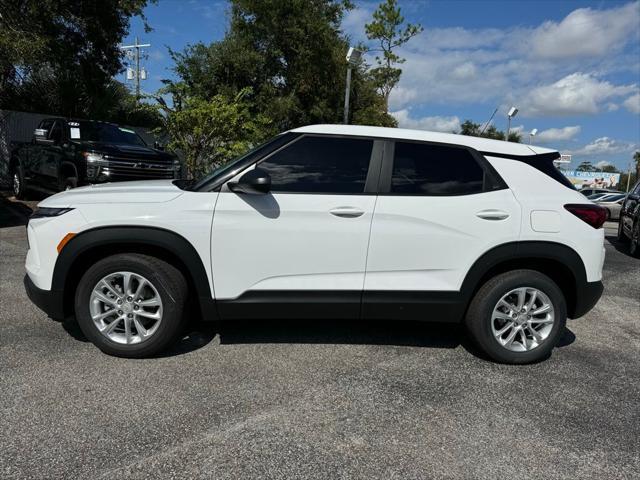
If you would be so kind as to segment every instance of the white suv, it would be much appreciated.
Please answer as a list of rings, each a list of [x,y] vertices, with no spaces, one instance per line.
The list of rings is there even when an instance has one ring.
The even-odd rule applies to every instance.
[[[566,317],[579,318],[593,307],[602,293],[603,228],[606,212],[577,192],[552,164],[558,152],[521,144],[431,132],[359,126],[321,125],[299,128],[280,135],[191,186],[179,181],[142,181],[89,186],[60,193],[41,202],[29,221],[26,287],[31,300],[56,320],[74,314],[86,336],[107,354],[134,357],[150,356],[167,347],[180,333],[186,310],[207,320],[251,318],[315,318],[419,320],[441,322],[464,322],[478,345],[493,360],[522,364],[547,357],[563,334]]]

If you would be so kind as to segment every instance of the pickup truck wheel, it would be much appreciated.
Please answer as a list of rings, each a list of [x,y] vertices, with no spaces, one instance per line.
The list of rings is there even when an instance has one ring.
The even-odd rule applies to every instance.
[[[560,339],[564,331],[566,322],[566,302],[560,289],[548,276],[534,270],[517,270],[498,275],[485,283],[476,294],[470,305],[466,319],[466,325],[477,345],[492,359],[500,363],[519,364],[533,363],[547,358]]]
[[[24,199],[25,197],[26,185],[23,174],[22,169],[18,163],[12,170],[12,189],[14,196],[18,199]]]
[[[183,323],[183,311],[187,294],[187,284],[181,272],[171,265],[154,257],[138,254],[117,254],[99,261],[90,267],[80,280],[75,297],[75,310],[78,323],[86,337],[105,353],[121,357],[140,358],[157,354],[174,342],[181,331]]]

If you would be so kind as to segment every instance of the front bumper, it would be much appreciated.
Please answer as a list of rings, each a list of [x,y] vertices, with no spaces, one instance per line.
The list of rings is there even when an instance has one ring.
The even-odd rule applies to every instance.
[[[64,320],[65,316],[64,313],[63,292],[58,291],[38,289],[27,274],[25,275],[24,280],[25,289],[28,297],[35,305],[53,319],[59,321]]]
[[[577,289],[576,296],[575,306],[573,310],[569,315],[570,318],[577,318],[581,317],[590,311],[597,303],[601,297],[604,290],[603,284],[600,280],[596,282],[586,282],[582,287]]]

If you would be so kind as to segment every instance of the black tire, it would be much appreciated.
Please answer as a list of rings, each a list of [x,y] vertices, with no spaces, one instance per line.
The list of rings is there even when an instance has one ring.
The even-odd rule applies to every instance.
[[[636,257],[640,257],[640,220],[636,220],[632,228],[632,233],[629,245],[629,251],[632,256]]]
[[[26,195],[26,185],[23,172],[21,167],[18,162],[13,168],[11,174],[12,190],[15,198],[20,199],[24,199]]]
[[[620,215],[618,222],[619,223],[618,227],[617,238],[619,242],[624,243],[625,243],[629,242],[629,238],[625,235],[623,227],[623,222],[622,215]]]
[[[567,311],[565,298],[559,287],[548,276],[533,270],[516,270],[498,275],[485,283],[476,294],[469,307],[465,321],[467,328],[476,344],[489,357],[496,362],[511,364],[525,364],[537,362],[548,358],[553,348],[557,345],[565,330]],[[555,313],[554,324],[547,338],[539,345],[531,350],[520,352],[514,352],[502,346],[494,336],[491,327],[493,309],[504,295],[518,287],[530,287],[538,289],[549,297]]]
[[[73,188],[76,188],[78,183],[78,179],[75,177],[63,177],[60,181],[60,190],[63,191],[69,190]]]
[[[87,338],[105,353],[119,357],[138,358],[153,356],[169,347],[178,338],[184,324],[183,313],[187,292],[187,284],[181,272],[171,265],[154,257],[138,254],[118,254],[102,259],[91,266],[81,278],[75,296],[75,311],[78,324]],[[91,317],[89,306],[91,294],[97,283],[107,275],[119,271],[133,272],[146,278],[154,285],[162,301],[163,307],[162,319],[155,333],[145,341],[135,344],[123,344],[113,341],[99,332]]]

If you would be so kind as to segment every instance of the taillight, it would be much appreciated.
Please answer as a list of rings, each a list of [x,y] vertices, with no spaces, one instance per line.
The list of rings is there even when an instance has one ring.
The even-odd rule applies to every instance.
[[[607,218],[607,210],[603,207],[597,205],[587,204],[568,204],[564,206],[565,209],[591,226],[596,229],[601,228]]]

